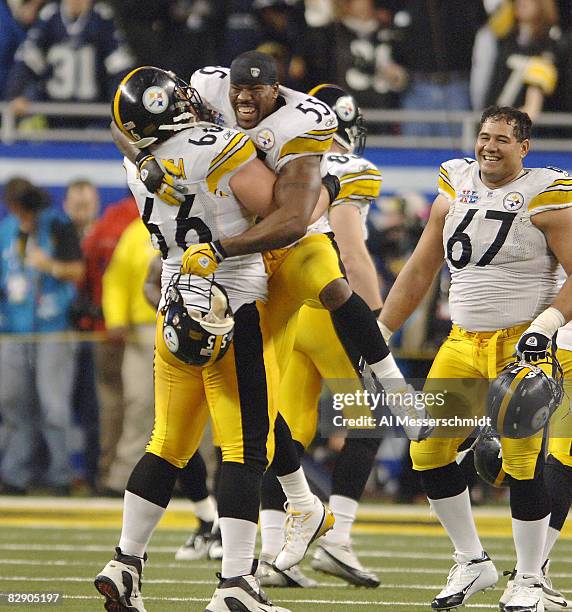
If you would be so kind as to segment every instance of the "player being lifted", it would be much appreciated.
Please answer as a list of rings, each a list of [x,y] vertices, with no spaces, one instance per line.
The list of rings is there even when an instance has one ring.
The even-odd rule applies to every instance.
[[[517,355],[535,359],[544,358],[554,332],[572,316],[572,283],[569,278],[558,292],[556,272],[559,261],[569,275],[572,271],[572,252],[568,246],[572,228],[572,179],[564,172],[549,168],[526,168],[522,166],[530,145],[531,122],[529,116],[511,107],[490,107],[483,112],[475,145],[476,160],[458,159],[443,163],[439,175],[439,194],[432,207],[430,219],[415,250],[390,290],[380,318],[391,331],[399,328],[417,306],[446,258],[451,274],[450,304],[453,329],[436,356],[426,384],[436,379],[492,379],[514,359],[515,344]],[[413,468],[420,473],[429,502],[455,546],[455,564],[442,591],[432,601],[433,610],[446,610],[462,605],[477,592],[495,585],[498,578],[494,565],[482,547],[473,519],[466,481],[455,460],[458,447],[463,441],[462,431],[453,436],[441,431],[424,441],[411,443]],[[504,472],[511,476],[510,503],[517,569],[511,589],[500,602],[507,612],[537,612],[543,610],[542,568],[551,504],[543,480],[542,436],[520,439],[501,438]]]
[[[327,105],[313,97],[281,86],[278,82],[275,61],[269,55],[250,50],[234,59],[230,68],[207,67],[197,71],[191,77],[192,84],[207,105],[225,125],[237,127],[249,134],[268,167],[278,175],[273,194],[277,210],[242,235],[190,247],[183,256],[183,271],[201,275],[211,274],[226,257],[276,248],[277,243],[287,248],[267,254],[265,258],[269,275],[269,317],[281,372],[285,368],[294,343],[296,315],[302,305],[327,308],[337,332],[348,354],[356,350],[363,359],[361,367],[371,369],[386,391],[403,393],[407,386],[379,330],[375,316],[361,297],[351,290],[340,267],[337,253],[331,238],[322,233],[305,235],[318,195],[321,178],[320,164],[323,154],[327,152],[337,127],[335,114]],[[140,170],[155,180],[147,183],[150,189],[174,192],[164,181],[164,169],[177,172],[172,166],[158,168],[151,156],[139,152],[138,163]],[[408,402],[397,402],[389,407],[398,416],[416,418],[405,430],[410,439],[421,439],[427,435],[421,416]],[[138,152],[115,140],[130,159],[136,160]],[[172,185],[173,177],[165,177]]]
[[[155,359],[155,425],[145,454],[133,470],[125,492],[122,534],[115,556],[95,579],[96,588],[106,597],[106,610],[121,611],[145,610],[140,591],[146,547],[169,502],[178,473],[198,448],[209,412],[223,455],[218,496],[218,508],[223,551],[221,579],[207,610],[211,612],[226,612],[239,602],[242,610],[282,611],[268,601],[251,573],[258,520],[261,476],[274,450],[273,426],[277,411],[278,372],[273,342],[268,334],[265,307],[266,275],[260,254],[245,255],[223,262],[217,272],[217,282],[181,273],[182,255],[192,242],[208,242],[245,231],[254,224],[255,217],[267,214],[271,203],[275,176],[258,158],[251,140],[242,132],[208,123],[209,113],[194,90],[174,75],[153,67],[142,67],[127,75],[117,90],[113,104],[113,120],[129,140],[140,147],[150,147],[160,160],[175,160],[188,195],[180,206],[170,206],[148,192],[138,177],[136,167],[125,160],[129,184],[143,220],[162,256],[162,296],[157,324]],[[310,540],[329,528],[334,520],[310,491],[298,462],[282,482],[296,518],[309,523]],[[287,561],[299,562],[309,544],[299,532],[282,551]],[[290,455],[298,459],[294,447]]]

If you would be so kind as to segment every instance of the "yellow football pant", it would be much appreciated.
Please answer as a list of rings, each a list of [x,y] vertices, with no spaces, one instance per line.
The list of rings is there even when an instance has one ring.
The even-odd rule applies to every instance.
[[[515,344],[529,324],[525,324],[516,327],[500,330],[496,332],[469,332],[454,325],[450,334],[439,350],[428,376],[424,391],[434,391],[447,386],[452,379],[463,379],[463,382],[449,398],[450,403],[444,407],[444,413],[450,416],[458,409],[463,415],[484,415],[488,381],[494,379],[504,367],[514,360]],[[458,448],[470,433],[470,429],[463,430],[459,428],[452,436],[442,429],[435,431],[432,437],[421,442],[412,442],[410,449],[414,470],[421,471],[442,467],[455,461]],[[515,479],[525,480],[534,478],[535,469],[542,446],[542,434],[530,438],[518,439],[501,438],[504,471]],[[432,411],[433,416],[441,416],[437,414]]]
[[[317,426],[318,406],[323,380],[327,380],[334,386],[338,380],[341,384],[351,381],[355,381],[354,389],[361,389],[360,381],[337,336],[329,314],[326,310],[304,306],[300,309],[293,351],[287,365],[286,371],[280,382],[280,412],[288,424],[292,433],[292,437],[306,448],[314,438]]]
[[[210,366],[202,368],[185,364],[175,357],[166,347],[162,335],[163,315],[158,316],[156,331],[155,368],[155,419],[153,432],[146,450],[181,468],[185,466],[199,446],[209,413],[211,417],[214,436],[221,445],[223,461],[267,465],[274,455],[274,422],[277,413],[278,375],[273,342],[269,333],[264,303],[243,305],[235,314],[235,329],[233,342],[224,357]]]
[[[571,410],[572,392],[572,351],[558,349],[557,356],[563,369],[564,377],[564,387],[565,393],[563,403],[557,410],[552,417],[550,423],[550,438],[548,448],[548,453],[552,455],[563,464],[572,468],[572,414]]]
[[[278,363],[281,374],[285,372],[288,361],[294,347],[298,311],[304,305],[316,308],[322,308],[319,298],[320,293],[330,282],[344,277],[337,252],[331,237],[325,234],[313,234],[304,238],[292,247],[271,251],[263,255],[269,277],[268,291],[269,289],[268,310],[270,330],[275,344]]]

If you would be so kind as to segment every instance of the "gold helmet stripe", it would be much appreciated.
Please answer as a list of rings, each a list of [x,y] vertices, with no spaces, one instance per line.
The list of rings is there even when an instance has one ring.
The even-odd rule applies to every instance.
[[[121,118],[119,110],[119,102],[123,87],[133,75],[143,68],[147,68],[147,66],[142,66],[137,68],[136,68],[127,74],[123,79],[117,88],[114,98],[113,105],[113,119],[117,126],[122,132],[125,135],[131,140],[133,136],[124,128],[122,119]]]

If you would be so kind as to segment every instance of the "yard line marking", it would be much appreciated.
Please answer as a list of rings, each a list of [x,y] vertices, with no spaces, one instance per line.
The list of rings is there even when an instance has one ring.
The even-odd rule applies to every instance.
[[[427,608],[427,602],[409,602],[372,600],[368,601],[344,600],[298,599],[290,600],[281,598],[279,604],[319,604],[369,606],[395,606],[422,607]],[[176,597],[163,598],[149,596],[151,597],[145,597],[145,601],[168,602],[209,602],[210,598],[190,597],[186,598]],[[467,608],[484,609],[494,609],[498,610],[498,604],[469,604],[463,606]],[[101,601],[101,598],[86,596],[68,596],[64,595],[64,599],[97,600]]]

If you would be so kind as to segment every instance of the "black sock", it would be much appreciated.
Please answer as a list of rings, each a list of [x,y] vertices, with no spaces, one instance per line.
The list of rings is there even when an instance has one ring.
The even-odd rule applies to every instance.
[[[351,297],[340,307],[331,313],[332,320],[337,334],[345,350],[355,367],[361,355],[369,365],[377,363],[389,355],[389,350],[378,327],[375,316],[362,298],[353,291]]]
[[[510,489],[510,500],[511,514],[514,519],[525,521],[532,521],[539,520],[547,516],[551,511],[550,498],[546,489],[542,471],[532,479],[528,480],[511,480]]]
[[[176,467],[165,460],[151,453],[145,453],[134,468],[127,483],[126,490],[161,507],[166,508],[171,498],[176,479],[180,472],[180,468]]]
[[[552,508],[549,526],[556,530],[561,531],[571,506],[572,502],[572,467],[563,464],[551,455],[547,459],[544,469],[544,479],[547,491],[551,499]]]
[[[460,494],[467,488],[467,484],[461,468],[455,461],[445,466],[438,468],[426,470],[419,472],[421,476],[421,480],[427,496],[430,499],[441,499],[449,497],[453,497]]]
[[[271,466],[278,477],[293,473],[300,467],[300,455],[295,444],[288,426],[285,420],[279,412],[275,422],[274,433],[275,431],[275,452]]]
[[[332,476],[332,495],[341,495],[359,501],[369,477],[382,438],[374,439],[346,438],[344,446],[336,459]]]
[[[191,501],[196,502],[201,501],[207,498],[209,494],[206,482],[207,476],[207,472],[206,465],[199,451],[197,451],[189,461],[185,467],[181,469],[178,480],[180,489]]]
[[[256,468],[252,466],[233,462],[222,462],[217,504],[219,517],[237,518],[257,523],[259,514],[261,481],[262,473]]]

